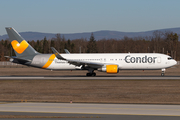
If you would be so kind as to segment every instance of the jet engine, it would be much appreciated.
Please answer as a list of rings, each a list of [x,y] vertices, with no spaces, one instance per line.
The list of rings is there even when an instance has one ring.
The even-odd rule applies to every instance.
[[[106,65],[106,66],[99,69],[98,70],[103,72],[110,73],[118,73],[119,72],[118,65]]]

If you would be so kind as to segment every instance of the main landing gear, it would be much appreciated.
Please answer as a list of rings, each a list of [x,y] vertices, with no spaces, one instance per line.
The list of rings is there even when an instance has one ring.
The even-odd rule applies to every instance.
[[[89,69],[88,71],[90,72],[85,75],[87,76],[96,76],[96,72],[95,74],[94,69]]]
[[[87,73],[86,76],[96,76],[96,73],[94,72],[92,73]]]
[[[161,76],[164,76],[165,74],[165,70],[167,69],[165,69],[160,70],[162,71]]]

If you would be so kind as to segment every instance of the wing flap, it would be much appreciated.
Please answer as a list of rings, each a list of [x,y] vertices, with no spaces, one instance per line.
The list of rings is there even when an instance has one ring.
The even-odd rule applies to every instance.
[[[78,66],[84,65],[85,66],[93,67],[94,68],[98,68],[104,66],[104,64],[102,63],[93,62],[85,61],[79,61],[67,59],[68,63]]]

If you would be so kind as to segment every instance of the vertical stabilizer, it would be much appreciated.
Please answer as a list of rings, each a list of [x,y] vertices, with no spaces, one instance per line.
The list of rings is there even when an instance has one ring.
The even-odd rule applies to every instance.
[[[7,27],[6,30],[9,37],[9,39],[11,42],[11,44],[14,50],[17,57],[20,58],[29,58],[29,59],[33,56],[39,54],[25,39],[24,41],[24,37],[23,39],[20,34],[13,28],[11,27]]]

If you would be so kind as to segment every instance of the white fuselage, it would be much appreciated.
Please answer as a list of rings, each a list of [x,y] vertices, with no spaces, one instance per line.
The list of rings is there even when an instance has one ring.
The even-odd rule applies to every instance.
[[[118,68],[124,70],[132,70],[130,69],[139,70],[147,70],[164,69],[172,66],[176,64],[177,62],[169,56],[164,54],[152,53],[108,53],[110,54],[104,53],[97,53],[95,54],[61,54],[61,56],[67,59],[75,60],[80,61],[86,61],[96,63],[102,63],[105,65],[109,65],[111,64],[118,65]],[[56,58],[50,59],[50,56],[53,54],[39,54],[41,55],[36,55],[33,59],[31,65],[36,67],[40,67],[40,69],[43,65],[47,64],[48,61],[52,61],[46,69],[57,70],[71,70],[80,69],[81,66],[76,66],[72,64],[70,64],[66,61],[64,60],[60,60]]]

